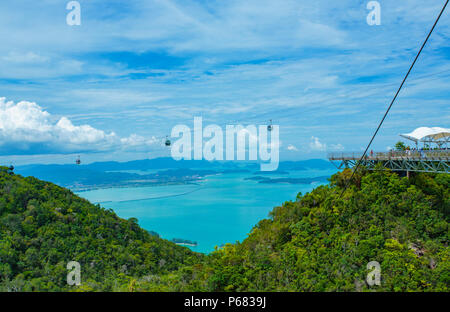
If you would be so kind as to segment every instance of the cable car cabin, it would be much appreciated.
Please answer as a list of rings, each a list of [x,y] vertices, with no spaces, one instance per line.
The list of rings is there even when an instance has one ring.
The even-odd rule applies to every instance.
[[[171,146],[171,141],[170,141],[168,136],[166,136],[165,145],[167,147]]]
[[[14,174],[13,170],[14,172],[14,167],[12,164],[9,168],[8,166],[8,172],[10,175]]]
[[[80,165],[81,163],[81,161],[79,157],[78,157],[75,162],[77,164],[75,165]]]
[[[270,123],[267,127],[267,129],[269,132],[273,130],[272,120],[270,120]]]

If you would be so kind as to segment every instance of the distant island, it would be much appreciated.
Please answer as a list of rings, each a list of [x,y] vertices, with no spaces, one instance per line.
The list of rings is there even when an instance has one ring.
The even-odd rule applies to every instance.
[[[36,165],[32,167],[19,168],[15,171],[25,176],[33,176],[50,181],[59,185],[77,192],[116,187],[135,187],[150,186],[173,185],[197,183],[207,176],[221,173],[213,170],[189,169],[180,168],[178,169],[169,169],[158,171],[155,173],[141,174],[130,172],[117,172],[94,170],[87,167],[72,165]]]
[[[288,171],[278,170],[274,171],[262,171],[254,172],[255,175],[288,175],[289,173]]]
[[[185,246],[194,247],[198,245],[199,244],[195,241],[191,241],[186,239],[176,238],[174,238],[170,241],[178,245]],[[156,237],[161,238],[161,237],[158,232],[147,230],[147,232],[151,235]],[[130,221],[133,221],[137,223],[137,220],[133,218],[131,218]]]
[[[156,158],[123,162],[100,162],[79,165],[73,164],[52,164],[46,165],[40,164],[16,166],[15,173],[25,176],[33,176],[79,192],[97,189],[117,187],[134,187],[188,184],[201,182],[205,177],[220,174],[247,173],[259,175],[287,174],[291,171],[306,170],[310,168],[319,169],[333,169],[334,167],[330,162],[320,159],[297,161],[280,162],[278,170],[271,172],[261,172],[256,162],[227,162],[219,161],[211,162],[203,160],[196,161],[181,160],[177,161],[171,158]],[[290,183],[294,184],[309,183],[296,179],[287,178],[286,180],[269,179],[260,181],[260,183]]]
[[[253,177],[246,178],[243,180],[249,180],[258,181],[258,183],[269,184],[281,183],[298,184],[308,184],[316,182],[327,182],[329,177],[327,176],[323,176],[308,178],[273,178],[258,176]]]
[[[193,247],[197,246],[198,244],[197,242],[184,239],[177,238],[173,238],[171,241],[178,245],[184,246],[188,246]]]

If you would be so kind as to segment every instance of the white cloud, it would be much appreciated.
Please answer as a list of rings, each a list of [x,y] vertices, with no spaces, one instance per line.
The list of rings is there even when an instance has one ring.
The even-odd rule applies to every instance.
[[[332,151],[343,151],[345,149],[343,145],[339,143],[337,144],[331,144],[329,149]]]
[[[319,138],[312,136],[311,139],[311,141],[309,145],[311,150],[314,151],[326,151],[327,147],[326,144],[320,142]]]
[[[227,1],[166,0],[135,0],[124,5],[119,1],[83,1],[82,11],[97,13],[83,15],[81,27],[67,27],[59,0],[23,1],[0,1],[0,79],[0,94],[18,98],[26,97],[45,104],[46,109],[68,117],[75,124],[85,123],[93,125],[108,122],[118,134],[124,128],[143,135],[148,131],[163,136],[170,132],[170,127],[201,115],[218,124],[241,122],[259,123],[270,118],[283,126],[282,138],[288,142],[306,138],[306,149],[311,135],[318,137],[333,149],[334,137],[341,137],[347,149],[354,150],[365,143],[371,134],[366,125],[377,124],[383,104],[389,100],[410,61],[408,55],[417,50],[420,39],[434,20],[442,5],[440,0],[426,2],[417,0],[383,2],[382,27],[371,27],[366,24],[367,12],[364,1],[231,0]],[[418,80],[416,78],[449,69],[445,62],[450,30],[447,13],[442,19],[426,48],[427,56],[421,59],[384,127],[395,134],[415,120],[430,124],[445,124],[449,122],[448,105],[448,73],[443,73],[438,81],[433,77]],[[174,57],[180,58],[182,65],[164,66],[159,66],[159,54],[170,59]],[[138,138],[130,139],[125,143],[138,148]],[[146,52],[156,52],[157,58],[144,56]],[[319,142],[314,147],[323,150],[326,145]],[[352,129],[361,129],[356,137]]]
[[[139,149],[139,147],[152,145],[154,144],[161,143],[162,145],[162,140],[159,139],[154,136],[150,137],[152,138],[148,138],[135,134],[133,134],[128,137],[124,138],[121,138],[120,141],[121,142],[123,146],[125,146],[130,149]]]
[[[320,151],[324,152],[325,151],[334,151],[334,152],[338,151],[342,151],[345,149],[343,145],[339,143],[335,144],[332,144],[328,146],[326,143],[322,143],[318,137],[312,136],[310,142],[309,146],[311,151]]]
[[[26,101],[22,101],[16,104],[12,101],[8,101],[4,98],[0,98],[0,150],[4,154],[30,154],[83,152],[91,152],[106,151],[114,149],[141,149],[157,142],[156,138],[147,139],[141,136],[133,134],[126,138],[120,138],[114,132],[108,133],[88,125],[74,125],[67,117],[62,117],[55,123],[55,118],[36,103]]]
[[[298,150],[294,145],[290,144],[287,146],[287,149],[290,151],[298,151]]]
[[[34,63],[42,63],[46,62],[50,59],[49,58],[41,55],[39,55],[33,52],[21,53],[15,51],[11,51],[8,55],[4,56],[1,58],[3,61],[15,63],[27,63],[25,64]]]

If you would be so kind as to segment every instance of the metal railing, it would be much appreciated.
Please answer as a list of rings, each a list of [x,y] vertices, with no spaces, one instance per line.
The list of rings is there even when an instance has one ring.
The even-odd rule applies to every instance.
[[[420,159],[424,160],[428,159],[431,160],[435,159],[439,160],[444,159],[450,159],[450,149],[444,149],[446,150],[440,149],[442,150],[413,150],[399,151],[377,152],[370,152],[366,154],[365,159],[372,160],[399,159]],[[363,156],[363,152],[330,152],[327,159],[334,160],[355,159],[359,159]]]

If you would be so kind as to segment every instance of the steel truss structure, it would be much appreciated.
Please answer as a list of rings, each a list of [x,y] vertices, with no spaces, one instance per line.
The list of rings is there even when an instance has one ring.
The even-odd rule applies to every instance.
[[[377,153],[368,155],[361,160],[360,166],[363,166],[370,170],[374,170],[377,165],[380,164],[385,168],[393,171],[416,172],[450,173],[450,150],[431,150],[429,151],[411,151],[397,152]],[[355,167],[362,157],[362,153],[330,153],[327,158],[339,169]]]

